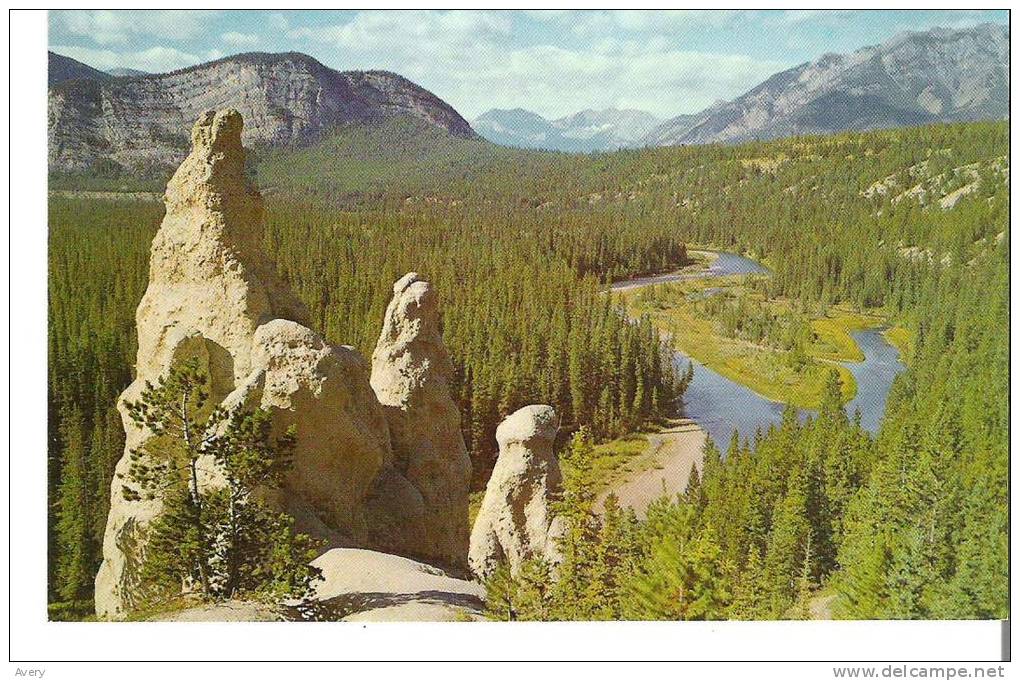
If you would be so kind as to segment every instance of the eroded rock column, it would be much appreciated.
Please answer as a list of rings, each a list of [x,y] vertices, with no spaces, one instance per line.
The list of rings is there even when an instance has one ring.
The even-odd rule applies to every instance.
[[[439,299],[431,284],[412,271],[393,285],[393,297],[385,313],[381,334],[372,358],[371,386],[385,411],[391,434],[395,472],[409,482],[413,490],[401,489],[396,475],[385,483],[394,489],[388,495],[392,515],[409,519],[390,523],[406,529],[415,521],[407,511],[416,503],[414,491],[420,498],[423,534],[399,540],[411,543],[410,549],[421,557],[434,559],[453,565],[466,566],[469,533],[467,514],[471,464],[462,435],[460,414],[451,392],[453,367],[442,338]]]
[[[554,451],[554,443],[560,421],[554,409],[547,405],[530,405],[517,410],[500,424],[496,432],[499,454],[471,533],[469,559],[471,571],[479,578],[487,578],[502,561],[509,565],[514,575],[526,559],[542,557],[555,562],[559,558],[555,543],[559,523],[555,522],[553,504],[562,492],[562,478],[558,459]]]

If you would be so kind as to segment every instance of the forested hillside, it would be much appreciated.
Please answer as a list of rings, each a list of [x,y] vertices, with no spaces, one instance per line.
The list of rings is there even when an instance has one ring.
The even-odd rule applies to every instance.
[[[525,403],[554,404],[569,431],[586,424],[597,441],[674,411],[683,385],[649,323],[628,324],[602,293],[604,282],[683,264],[688,243],[750,252],[770,265],[772,293],[808,301],[881,308],[914,332],[910,369],[896,382],[884,427],[874,441],[831,407],[810,425],[788,424],[719,458],[707,457],[704,480],[682,503],[664,503],[641,525],[620,515],[612,532],[585,509],[578,513],[577,574],[599,581],[616,601],[590,610],[522,610],[519,616],[787,617],[822,585],[835,596],[831,614],[852,617],[1002,617],[1005,613],[1008,335],[1008,127],[1005,123],[954,125],[788,140],[744,146],[654,149],[588,156],[513,151],[420,129],[398,118],[381,127],[349,126],[313,148],[257,156],[251,168],[267,196],[266,251],[312,310],[313,320],[329,339],[370,353],[393,280],[414,269],[429,278],[442,298],[446,342],[454,361],[465,437],[483,485],[496,447],[492,434],[499,419]],[[50,198],[50,331],[51,601],[87,601],[95,568],[113,464],[122,451],[122,433],[113,402],[131,377],[134,310],[145,286],[148,245],[163,212],[160,203]],[[655,594],[672,594],[677,573],[711,589],[705,608],[665,609]]]
[[[609,504],[601,517],[592,513],[583,473],[568,485],[564,510],[570,521],[565,562],[555,589],[545,588],[550,566],[533,561],[513,580],[504,572],[489,582],[489,611],[495,619],[803,619],[826,617],[857,619],[1000,619],[1008,616],[1008,249],[1004,242],[968,264],[931,273],[911,314],[919,334],[911,369],[898,379],[880,434],[874,439],[843,413],[834,372],[818,417],[800,425],[790,408],[779,427],[760,434],[753,442],[731,442],[725,456],[708,440],[702,477],[695,473],[680,499],[655,502],[642,522]],[[577,438],[567,451],[575,469],[586,470],[591,444]]]

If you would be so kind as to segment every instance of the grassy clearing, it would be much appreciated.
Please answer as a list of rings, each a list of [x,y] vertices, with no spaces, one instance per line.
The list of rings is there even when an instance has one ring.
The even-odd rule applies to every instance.
[[[621,476],[636,470],[640,470],[648,465],[647,455],[652,454],[646,432],[635,432],[596,446],[594,451],[592,471],[597,491],[601,491],[609,487],[612,482]]]
[[[883,332],[883,337],[899,351],[901,361],[904,361],[912,355],[913,349],[913,333],[908,329],[902,326],[897,325],[891,327]]]
[[[820,360],[857,362],[864,361],[864,354],[849,333],[881,325],[885,320],[879,315],[858,313],[841,306],[830,309],[825,317],[811,320],[811,327],[816,337],[816,341],[808,352],[813,357]]]
[[[803,349],[806,357],[794,358],[791,352],[723,335],[716,321],[702,316],[694,302],[704,295],[720,290],[742,294],[755,304],[777,312],[789,312],[792,303],[783,299],[769,299],[744,287],[744,277],[730,276],[665,284],[658,287],[653,301],[641,295],[641,289],[621,292],[619,298],[626,306],[629,314],[637,318],[646,313],[657,328],[671,334],[676,347],[707,367],[771,400],[792,404],[801,408],[816,409],[820,403],[827,372],[834,367],[839,372],[844,401],[852,400],[856,393],[856,383],[850,371],[835,362],[864,360],[863,353],[850,335],[851,331],[878,326],[884,322],[879,315],[857,313],[841,306],[810,318],[811,342]]]

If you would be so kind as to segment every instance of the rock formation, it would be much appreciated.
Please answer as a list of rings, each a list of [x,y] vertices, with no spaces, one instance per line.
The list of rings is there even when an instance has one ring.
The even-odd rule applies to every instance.
[[[196,358],[209,378],[210,400],[229,408],[266,408],[273,416],[273,426],[280,434],[293,424],[297,431],[294,465],[281,489],[271,492],[268,500],[295,517],[297,528],[337,546],[364,546],[464,563],[463,524],[467,509],[464,445],[459,436],[459,418],[446,389],[451,369],[440,337],[434,298],[424,281],[409,285],[415,291],[393,303],[382,338],[392,341],[380,352],[377,367],[391,420],[396,425],[400,459],[394,457],[386,415],[369,382],[369,365],[353,348],[332,346],[306,326],[306,311],[276,275],[260,251],[262,197],[245,179],[241,116],[234,110],[204,113],[193,127],[191,152],[169,182],[166,193],[166,215],[152,245],[149,284],[137,311],[138,347],[136,380],[124,391],[119,404],[126,431],[126,449],[111,488],[111,505],[95,592],[97,615],[110,618],[122,617],[136,603],[146,524],[160,512],[160,501],[125,501],[122,491],[130,453],[150,437],[131,420],[123,403],[139,399],[144,386],[184,360]],[[218,484],[215,470],[201,481],[206,485]]]
[[[460,428],[460,414],[449,390],[454,369],[442,340],[438,297],[431,285],[412,271],[393,284],[393,297],[385,313],[382,331],[372,358],[371,386],[384,409],[389,426],[396,470],[409,481],[421,499],[424,523],[417,555],[456,565],[466,566],[469,533],[467,511],[471,464]]]
[[[471,534],[469,560],[471,571],[480,578],[488,577],[500,562],[507,562],[513,574],[528,558],[543,557],[555,562],[558,557],[555,540],[560,528],[554,517],[552,505],[561,492],[562,478],[558,460],[553,449],[559,421],[554,409],[546,405],[531,405],[519,409],[502,422],[496,432],[499,454]]]

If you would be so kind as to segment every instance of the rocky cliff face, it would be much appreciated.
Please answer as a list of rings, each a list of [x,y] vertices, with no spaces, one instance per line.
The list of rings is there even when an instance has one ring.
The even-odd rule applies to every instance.
[[[554,514],[552,505],[562,492],[562,477],[558,459],[554,451],[554,442],[560,421],[553,407],[546,405],[531,405],[522,408],[507,417],[497,429],[496,436],[499,447],[499,454],[471,534],[469,560],[471,571],[480,578],[488,577],[502,563],[507,563],[512,573],[516,573],[523,561],[541,556],[555,563],[559,558],[555,542],[562,529]]]
[[[962,30],[934,29],[929,31],[903,33],[882,44],[844,55],[829,54],[775,75],[737,99],[715,105],[698,114],[670,119],[647,135],[645,142],[651,145],[700,144],[716,142],[730,143],[803,134],[820,134],[930,123],[1004,118],[1008,116],[1008,77],[1009,43],[1007,26],[987,24]]]
[[[470,126],[456,111],[433,94],[395,74],[379,71],[338,73],[306,55],[296,53],[274,54],[255,53],[239,55],[171,73],[124,78],[77,76],[50,86],[48,114],[49,160],[51,170],[84,171],[106,161],[133,168],[173,167],[187,155],[188,139],[180,133],[204,110],[231,107],[241,112],[246,123],[242,140],[249,147],[290,145],[311,142],[336,125],[407,114],[458,136],[474,136]]]
[[[112,618],[123,616],[136,602],[146,526],[160,511],[160,501],[126,501],[121,490],[132,452],[151,436],[129,419],[124,402],[138,399],[145,385],[181,362],[195,357],[209,378],[210,400],[229,409],[262,407],[273,415],[273,426],[280,435],[292,425],[298,430],[293,469],[272,501],[295,517],[298,529],[323,539],[331,546],[364,546],[464,563],[463,535],[467,512],[463,441],[459,439],[459,420],[446,387],[450,369],[438,330],[434,295],[423,281],[404,282],[388,314],[383,335],[388,349],[378,353],[375,369],[380,377],[377,388],[400,417],[385,413],[369,382],[370,364],[351,348],[332,346],[307,326],[305,309],[278,278],[260,251],[262,200],[243,175],[242,118],[235,110],[202,113],[192,131],[192,150],[166,187],[166,217],[152,244],[149,285],[137,311],[138,347],[136,379],[119,400],[128,442],[111,488],[111,505],[95,592],[97,614]],[[396,424],[398,460],[391,445],[389,420]],[[202,484],[219,484],[214,469]]]

